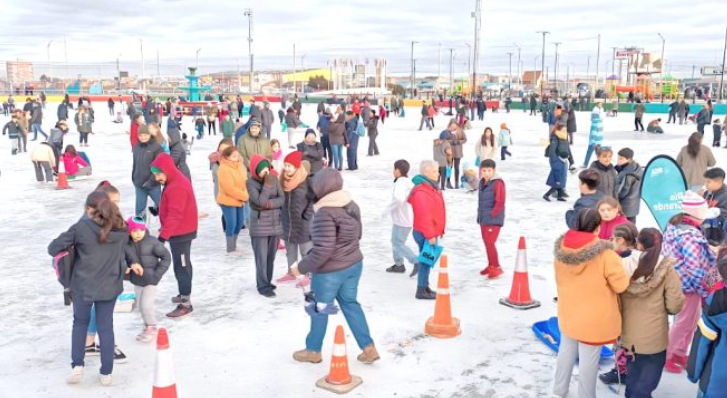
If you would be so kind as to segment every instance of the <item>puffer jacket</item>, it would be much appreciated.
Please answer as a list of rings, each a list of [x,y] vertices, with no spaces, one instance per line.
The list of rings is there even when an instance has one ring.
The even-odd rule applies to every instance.
[[[612,165],[605,166],[596,160],[592,162],[589,168],[597,172],[599,176],[599,183],[597,187],[597,191],[602,193],[606,196],[609,196],[616,199],[618,198],[616,181],[617,173]]]
[[[301,274],[310,272],[316,274],[329,273],[344,270],[362,261],[363,257],[359,244],[362,234],[361,214],[358,206],[352,199],[350,193],[342,191],[343,180],[339,172],[330,168],[323,170],[313,177],[311,183],[313,192],[318,199],[314,206],[315,213],[311,226],[311,233],[313,248],[299,263],[298,267]]]
[[[284,192],[284,202],[282,210],[283,236],[284,241],[299,244],[311,241],[310,224],[313,217],[313,208],[312,193],[309,189],[309,178],[305,178],[296,188],[289,192]]]
[[[323,164],[324,150],[322,144],[316,141],[313,145],[309,145],[304,141],[297,144],[297,150],[303,153],[303,160],[310,162],[310,173],[314,174],[318,172],[323,168]]]
[[[716,160],[710,148],[702,144],[697,157],[692,157],[687,150],[687,146],[683,147],[677,157],[676,161],[682,169],[689,186],[696,185],[701,185],[705,183],[704,172],[709,168],[715,166]]]
[[[715,265],[716,258],[696,222],[685,216],[682,224],[674,225],[668,224],[664,236],[661,254],[666,257],[670,257],[676,260],[674,267],[681,279],[682,289],[685,293],[696,293],[703,297],[708,296],[708,288],[704,283],[705,276]]]
[[[415,186],[411,191],[408,202],[412,207],[414,219],[413,224],[413,230],[422,233],[426,239],[436,238],[444,235],[446,227],[446,208],[442,193],[439,189],[437,183],[429,180],[420,174],[411,179]]]
[[[217,175],[218,193],[216,197],[217,203],[221,205],[233,207],[239,207],[243,206],[245,202],[249,200],[249,195],[247,189],[247,173],[240,162],[233,162],[221,156],[219,163],[219,167],[217,170]]]
[[[467,137],[463,129],[459,129],[456,133],[452,133],[450,139],[451,146],[452,150],[452,157],[456,159],[461,159],[463,156],[463,148],[467,141]]]
[[[571,229],[563,236],[556,240],[554,252],[555,262],[555,273],[558,295],[558,319],[560,328],[563,334],[580,342],[592,344],[605,344],[615,342],[621,333],[622,320],[618,302],[618,295],[626,290],[629,284],[629,280],[619,257],[613,249],[610,242],[600,240],[592,233],[580,232]]]
[[[135,187],[139,188],[143,188],[148,190],[154,188],[158,185],[151,172],[150,168],[152,163],[160,153],[164,153],[160,145],[153,136],[145,143],[138,142],[132,151],[133,158],[132,177],[132,181]]]
[[[176,127],[167,130],[169,141],[170,154],[174,161],[175,166],[177,167],[179,171],[191,181],[191,173],[186,161],[186,151],[182,142],[180,131]]]
[[[329,131],[329,139],[330,145],[347,145],[349,141],[346,133],[344,117],[343,115],[339,115],[339,116],[336,120],[331,122],[328,127]]]
[[[682,309],[685,297],[681,289],[681,284],[679,276],[674,269],[674,259],[661,257],[651,276],[647,278],[642,277],[630,283],[629,287],[620,295],[621,301],[622,326],[621,345],[632,353],[641,354],[656,354],[665,351],[667,347],[669,327],[668,316],[677,314]]]
[[[283,234],[281,215],[281,210],[285,200],[280,183],[276,174],[271,171],[267,173],[263,179],[260,179],[255,170],[261,161],[265,159],[263,156],[256,154],[251,157],[250,166],[251,177],[247,181],[247,189],[249,196],[249,202],[251,207],[250,222],[250,237],[256,237],[279,236]]]
[[[159,240],[151,236],[148,231],[140,242],[134,242],[130,237],[125,249],[127,265],[131,265],[134,261],[138,261],[144,270],[143,275],[139,276],[133,272],[127,275],[132,285],[143,287],[151,285],[156,286],[167,271],[171,263],[171,254]]]
[[[631,161],[622,168],[618,167],[616,169],[618,172],[616,179],[616,190],[617,198],[621,204],[623,215],[629,218],[636,217],[639,213],[641,198],[640,188],[643,175],[643,170],[638,163]]]
[[[451,148],[450,141],[445,139],[435,139],[433,145],[433,160],[438,163],[440,168],[446,167],[448,162],[447,157],[446,151]]]

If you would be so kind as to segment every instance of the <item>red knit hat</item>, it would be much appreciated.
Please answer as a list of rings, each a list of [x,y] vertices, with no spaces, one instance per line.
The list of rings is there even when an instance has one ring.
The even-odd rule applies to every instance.
[[[284,163],[288,163],[294,166],[296,169],[301,167],[302,156],[302,152],[298,151],[296,151],[289,153],[284,159]]]

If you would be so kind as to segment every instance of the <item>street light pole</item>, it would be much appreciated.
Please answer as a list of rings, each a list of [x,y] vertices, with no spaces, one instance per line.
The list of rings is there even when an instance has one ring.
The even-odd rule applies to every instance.
[[[51,87],[52,89],[52,79],[53,75],[51,62],[50,59],[50,47],[53,41],[54,40],[50,40],[47,44],[47,60],[49,71],[49,79]]]
[[[254,87],[253,83],[254,77],[254,57],[252,48],[253,38],[253,10],[250,8],[245,8],[244,14],[248,19],[249,30],[248,33],[248,43],[250,63],[250,67],[249,86],[251,94],[254,92]]]
[[[558,76],[559,56],[558,49],[560,44],[562,44],[562,42],[556,42],[554,43],[555,47],[555,51],[554,72],[554,82],[557,94],[558,96],[560,93],[558,90]]]
[[[727,30],[726,28],[725,37],[725,41],[723,53],[722,71],[720,80],[720,84],[719,97],[720,101],[724,99],[724,82],[725,68],[727,65],[725,65],[726,60],[727,56]]]
[[[116,59],[117,79],[117,90],[120,90],[121,86],[120,65],[119,59],[121,55],[119,53]]]
[[[665,46],[665,39],[661,33],[657,33],[659,37],[660,37],[662,41],[661,59],[660,78],[661,76],[660,83],[660,94],[662,104],[664,102],[663,93],[663,82],[664,78],[665,62],[664,58]]]
[[[199,67],[199,53],[201,50],[201,48],[198,48],[196,51],[196,68],[198,71]]]
[[[481,14],[481,0],[476,0],[475,11],[471,14],[475,21],[475,26],[474,49],[472,57],[473,59],[472,75],[473,85],[473,96],[477,87],[478,60],[480,47]]]
[[[414,45],[419,42],[415,41],[411,41],[411,59],[410,57],[411,64],[410,85],[410,99],[413,99],[414,95],[414,78],[415,80],[414,71]]]
[[[454,49],[450,47],[450,69],[449,67],[450,76],[449,80],[450,96],[452,96],[454,92],[453,79],[453,67],[454,53]]]
[[[468,86],[470,81],[471,68],[471,64],[470,62],[472,54],[472,48],[470,44],[465,43],[465,44],[468,48],[468,58],[467,62],[468,68],[467,72]],[[473,92],[472,90],[471,95],[474,95],[474,91]]]
[[[517,81],[522,87],[522,83],[521,81],[522,77],[521,64],[521,48],[517,43],[513,43],[516,48],[518,49],[517,70]]]
[[[550,33],[551,32],[545,31],[539,31],[535,33],[539,33],[543,35],[542,45],[541,64],[541,101],[544,95],[545,62],[545,43],[546,35]]]
[[[508,97],[511,96],[512,76],[512,57],[513,53],[512,52],[508,52],[507,54],[509,57],[509,74],[508,93]]]
[[[142,76],[142,92],[145,91],[145,64],[144,60],[143,43],[143,39],[140,39],[140,48],[141,56]]]
[[[297,44],[293,43],[293,90],[294,94],[296,93],[297,85],[297,81],[296,60],[296,45]]]
[[[595,89],[594,94],[597,93],[598,89],[599,79],[600,59],[601,40],[601,36],[602,35],[598,34],[598,45],[596,63]]]
[[[537,87],[537,79],[535,74],[537,70],[537,61],[540,56],[535,56],[534,58],[533,77],[533,89],[534,91]],[[542,79],[542,75],[541,73],[541,77]]]

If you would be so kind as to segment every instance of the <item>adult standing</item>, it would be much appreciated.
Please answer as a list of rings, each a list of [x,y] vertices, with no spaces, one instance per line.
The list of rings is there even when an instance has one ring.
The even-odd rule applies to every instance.
[[[535,94],[532,94],[531,93],[529,103],[530,101],[530,114],[531,116],[536,115],[537,101]]]
[[[164,186],[159,207],[159,216],[161,227],[158,238],[163,243],[169,240],[173,263],[175,276],[177,280],[179,294],[172,298],[172,302],[177,305],[176,309],[166,315],[171,318],[181,317],[192,313],[193,309],[191,300],[193,271],[191,256],[192,241],[197,237],[198,219],[197,203],[191,182],[177,169],[171,156],[163,153],[158,155],[152,164],[151,170],[157,182]]]
[[[217,171],[218,192],[216,198],[217,203],[220,205],[223,215],[226,239],[228,253],[236,251],[238,237],[245,221],[243,205],[249,200],[249,195],[246,187],[247,179],[247,174],[238,150],[233,146],[228,146],[221,154],[219,161],[219,167]]]
[[[136,197],[135,216],[141,216],[146,208],[149,196],[157,207],[159,207],[161,196],[161,187],[156,181],[151,171],[151,166],[153,162],[159,154],[163,153],[161,146],[151,134],[147,126],[143,125],[139,130],[137,145],[132,150],[133,161],[132,172],[132,180],[135,190]],[[141,119],[141,114],[137,116]]]
[[[292,105],[292,107],[296,114],[298,118],[300,118],[302,109],[302,105],[300,100],[296,95],[295,99]]]
[[[303,156],[302,159],[309,162],[310,166],[310,174],[313,175],[323,169],[323,165],[324,149],[322,144],[316,141],[316,134],[312,129],[308,129],[305,134],[305,140],[297,144],[297,151],[301,152]]]
[[[287,130],[289,149],[295,149],[294,145],[295,135],[298,131],[298,128],[303,124],[299,117],[297,112],[292,108],[288,108],[285,118],[285,122],[287,126]]]
[[[712,112],[710,104],[705,104],[702,108],[698,113],[696,117],[697,131],[703,135],[704,131],[705,125],[711,124],[711,118]]]
[[[555,275],[558,293],[558,319],[561,331],[561,343],[556,366],[553,396],[566,397],[568,393],[572,371],[577,359],[579,363],[578,397],[583,398],[596,398],[596,385],[600,355],[602,345],[615,343],[621,333],[622,320],[620,312],[618,295],[627,289],[629,281],[619,256],[612,248],[612,243],[598,239],[600,217],[597,210],[585,209],[578,214],[574,229],[570,230],[556,241],[554,256]]]
[[[368,101],[364,101],[363,107],[362,107],[360,115],[361,115],[361,120],[362,120],[365,127],[368,127],[370,121],[372,117],[372,112],[373,112]],[[375,111],[373,114],[375,115]]]
[[[31,141],[36,141],[38,133],[39,131],[46,140],[48,136],[42,129],[42,125],[43,113],[42,106],[37,101],[33,101],[30,121],[31,126],[34,136]]]
[[[57,115],[58,121],[65,120],[69,119],[68,118],[68,105],[69,104],[64,101],[59,104],[59,105],[57,109]]]
[[[692,191],[699,192],[702,188],[705,182],[704,174],[708,168],[715,166],[716,161],[711,150],[708,146],[702,145],[703,134],[696,132],[689,137],[688,145],[683,147],[679,153],[676,160],[681,167],[685,175],[688,185]]]
[[[428,129],[432,131],[432,127],[430,123],[429,116],[429,108],[426,103],[426,101],[422,101],[421,116],[422,117],[420,122],[419,131],[421,131],[425,124]]]
[[[371,364],[380,358],[370,334],[369,328],[362,307],[356,299],[363,266],[363,255],[358,244],[362,236],[361,211],[349,193],[343,190],[343,179],[339,172],[329,168],[323,170],[312,179],[311,188],[317,200],[314,206],[315,215],[312,222],[311,229],[313,248],[290,272],[295,276],[308,273],[312,274],[311,288],[313,301],[305,307],[311,318],[311,327],[306,340],[306,348],[292,354],[295,360],[301,362],[319,363],[323,360],[321,353],[328,322],[328,315],[334,313],[334,299],[338,302],[359,347],[363,351],[357,358],[361,363]]]
[[[462,127],[455,122],[450,122],[448,129],[450,133],[449,137],[451,145],[453,162],[454,186],[455,190],[459,188],[460,178],[460,164],[463,157],[463,148],[467,141],[467,137]]]
[[[679,103],[677,99],[675,99],[669,106],[669,114],[667,124],[669,124],[673,121],[675,124],[676,122],[677,115],[679,108]]]
[[[344,114],[340,114],[329,126],[329,139],[331,146],[333,157],[333,161],[329,162],[329,166],[332,162],[333,167],[340,171],[342,170],[343,156],[343,146],[349,144],[348,138],[346,132],[345,121]]]
[[[272,154],[270,142],[267,138],[261,135],[261,123],[258,121],[252,121],[248,128],[248,130],[237,143],[237,147],[243,159],[244,166],[249,169],[250,161],[253,155],[257,154],[262,156],[271,161],[272,159]]]
[[[261,111],[260,107],[256,104],[254,97],[250,99],[250,105],[249,116],[251,120],[256,120],[260,121],[261,119]]]
[[[261,155],[256,154],[251,157],[250,164],[251,178],[247,180],[247,187],[251,209],[250,224],[250,237],[256,265],[256,282],[258,293],[265,297],[272,298],[276,296],[274,291],[276,287],[272,283],[275,256],[278,249],[279,240],[283,232],[281,217],[281,212],[285,199],[280,183],[276,174],[271,168],[269,160]]]
[[[591,127],[589,133],[589,142],[583,167],[588,167],[591,157],[596,147],[601,145],[603,140],[603,111],[601,102],[597,102],[594,107],[591,113]]]
[[[273,111],[270,108],[270,103],[267,101],[264,102],[264,107],[261,112],[261,118],[262,132],[269,141],[271,138],[272,126],[274,122],[275,118]]]
[[[319,116],[318,121],[316,127],[317,128],[321,138],[321,143],[324,150],[324,157],[330,161],[332,156],[331,151],[331,147],[329,139],[329,126],[331,122],[332,118],[330,108],[326,108],[323,113]],[[306,136],[308,134],[306,131]]]
[[[110,116],[114,116],[114,111],[115,103],[112,97],[109,97],[107,101],[107,104]]]
[[[191,173],[186,161],[187,154],[182,141],[181,134],[176,123],[172,128],[168,129],[167,134],[169,138],[169,151],[175,165],[180,172],[191,181]],[[153,125],[149,128],[157,131],[157,134],[161,134],[160,128],[156,125]]]
[[[439,166],[436,162],[425,160],[420,165],[420,174],[413,178],[414,187],[407,202],[412,206],[413,214],[413,237],[419,248],[420,253],[424,250],[425,241],[432,245],[436,245],[439,239],[444,235],[446,226],[446,211],[442,191],[438,188]],[[429,281],[430,267],[425,265],[418,267],[416,267],[410,276],[418,275],[417,287],[415,298],[420,299],[432,300],[436,298],[436,293],[429,288]]]
[[[571,105],[568,109],[567,132],[570,145],[573,145],[574,142],[573,137],[577,131],[577,127],[575,110],[575,106]]]
[[[111,386],[114,361],[114,353],[115,341],[113,319],[113,313],[117,297],[123,292],[124,265],[124,246],[128,241],[128,233],[125,228],[125,223],[116,205],[111,201],[106,193],[95,191],[88,195],[85,204],[87,217],[81,219],[50,243],[47,251],[52,257],[71,250],[74,254],[70,291],[73,297],[72,366],[73,370],[71,376],[66,380],[70,384],[77,384],[83,380],[86,336],[91,316],[92,306],[95,306],[97,329],[100,341],[101,360],[100,379],[103,386]],[[143,273],[137,263],[131,266],[137,274]]]
[[[378,124],[379,118],[376,114],[376,111],[368,108],[368,106],[365,106],[364,109],[369,109],[370,112],[369,121],[364,123],[367,129],[368,138],[369,138],[368,156],[377,156],[380,154],[376,140],[379,134],[378,129]]]
[[[299,151],[293,151],[284,158],[284,171],[280,177],[280,181],[284,196],[284,201],[282,209],[282,215],[283,233],[282,238],[285,242],[287,264],[289,269],[297,262],[300,254],[300,258],[304,258],[313,247],[311,240],[310,223],[313,217],[313,202],[309,190],[309,174],[302,162],[303,153]],[[278,282],[283,282],[287,280],[293,280],[289,273],[278,280]]]
[[[633,131],[639,131],[643,132],[644,131],[644,127],[642,121],[643,116],[645,112],[645,106],[642,104],[640,99],[638,99],[637,98],[635,108],[634,106],[635,118],[634,122],[635,124],[635,130]]]

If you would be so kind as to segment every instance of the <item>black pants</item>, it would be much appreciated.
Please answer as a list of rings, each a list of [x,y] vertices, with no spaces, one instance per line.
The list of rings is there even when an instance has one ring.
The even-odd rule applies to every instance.
[[[193,273],[193,269],[191,259],[191,248],[192,240],[177,242],[170,242],[170,246],[174,270],[174,273],[178,283],[179,295],[188,297],[191,296]]]
[[[439,167],[439,171],[440,177],[439,181],[440,183],[440,187],[442,191],[445,190],[445,186],[447,178],[446,173],[446,167]]]
[[[697,127],[698,132],[702,134],[703,136],[704,132],[705,124],[699,123]]]
[[[455,189],[459,189],[460,175],[460,166],[461,158],[454,158],[453,161],[453,173],[455,177],[455,183],[454,185]]]
[[[369,139],[368,154],[369,156],[378,155],[379,155],[379,150],[377,145],[376,140],[378,133],[374,134],[369,135]]]
[[[88,137],[89,133],[87,132],[79,132],[80,137],[79,142],[79,144],[88,144]]]
[[[273,291],[275,287],[271,282],[272,280],[275,258],[278,248],[279,236],[266,236],[264,237],[251,237],[251,241],[256,264],[256,280],[258,292],[262,294]]]
[[[651,398],[654,390],[658,387],[666,360],[666,351],[650,355],[644,354],[635,354],[635,358],[627,363],[627,371],[628,377],[626,381],[626,392],[625,396],[629,398]]]
[[[669,113],[668,119],[667,123],[671,123],[673,121],[675,124],[676,122],[676,113]]]
[[[635,120],[635,131],[639,131],[640,128],[640,131],[644,131],[644,127],[642,123],[642,118],[640,117],[636,117]]]
[[[543,196],[547,197],[557,194],[557,198],[564,198],[564,190],[561,188],[552,188]]]
[[[513,155],[508,151],[508,147],[506,146],[502,146],[501,149],[501,160],[506,160],[506,155],[511,156]]]
[[[323,148],[324,152],[324,158],[328,159],[330,164],[330,162],[332,158],[332,152],[329,137],[328,135],[322,135],[321,138],[321,144]]]
[[[208,121],[208,135],[212,135],[212,130],[216,131],[215,132],[215,136],[217,133],[216,127],[216,123],[213,119],[212,121]]]
[[[721,131],[716,131],[718,132],[713,132],[714,134],[713,143],[713,147],[720,147],[721,145]]]

